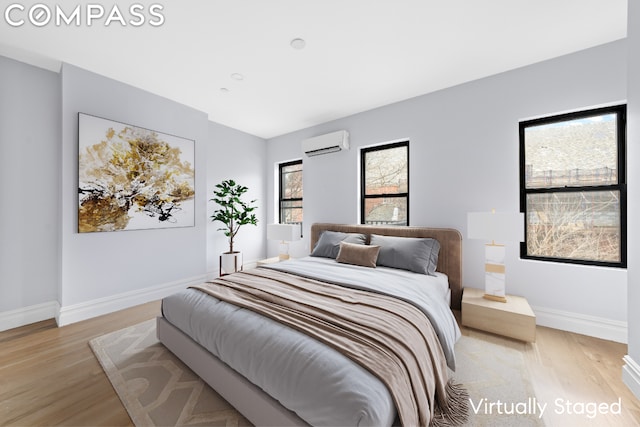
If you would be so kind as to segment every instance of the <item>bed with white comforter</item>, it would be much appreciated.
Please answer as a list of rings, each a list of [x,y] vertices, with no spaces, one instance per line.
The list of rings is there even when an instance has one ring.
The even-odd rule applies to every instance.
[[[376,375],[338,351],[300,332],[262,315],[220,300],[197,289],[190,288],[165,298],[162,304],[162,319],[179,330],[217,359],[253,384],[309,425],[344,426],[391,426],[397,416],[394,401],[387,387]],[[369,268],[355,265],[337,263],[333,258],[307,257],[261,267],[272,269],[303,277],[308,277],[345,287],[393,296],[415,306],[429,318],[450,369],[455,370],[454,344],[461,334],[450,308],[452,295],[457,295],[457,289],[452,293],[449,276],[441,271],[428,275],[386,267]],[[249,417],[253,423],[262,424],[252,413]],[[214,389],[225,385],[211,384]]]

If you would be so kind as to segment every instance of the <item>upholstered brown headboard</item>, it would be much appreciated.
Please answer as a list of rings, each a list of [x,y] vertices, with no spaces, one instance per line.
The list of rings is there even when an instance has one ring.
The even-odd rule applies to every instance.
[[[437,270],[448,275],[451,292],[451,309],[460,309],[462,296],[462,235],[458,230],[445,228],[411,227],[385,226],[357,225],[322,223],[316,223],[311,226],[311,249],[314,248],[321,232],[325,230],[353,233],[373,234],[406,237],[428,237],[436,239],[440,244],[440,248]]]

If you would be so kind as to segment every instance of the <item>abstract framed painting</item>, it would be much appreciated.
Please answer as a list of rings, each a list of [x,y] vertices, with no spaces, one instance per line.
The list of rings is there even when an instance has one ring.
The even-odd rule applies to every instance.
[[[190,227],[195,226],[195,141],[82,113],[78,113],[79,150],[78,155],[78,233],[165,228]]]

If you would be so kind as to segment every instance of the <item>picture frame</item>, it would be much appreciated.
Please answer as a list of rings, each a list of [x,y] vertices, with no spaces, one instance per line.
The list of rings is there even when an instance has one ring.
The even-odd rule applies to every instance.
[[[78,113],[78,233],[187,227],[195,227],[195,141],[188,139],[84,113]]]

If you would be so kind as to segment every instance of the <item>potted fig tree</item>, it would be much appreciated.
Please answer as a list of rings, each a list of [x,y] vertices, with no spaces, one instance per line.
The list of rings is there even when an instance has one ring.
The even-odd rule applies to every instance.
[[[215,186],[214,193],[215,197],[209,200],[216,203],[219,207],[210,218],[212,222],[220,222],[224,225],[217,230],[223,231],[229,242],[229,250],[220,256],[220,276],[242,270],[242,253],[234,249],[234,239],[241,227],[248,224],[257,225],[258,220],[254,212],[258,208],[254,204],[257,200],[252,200],[248,202],[243,201],[242,197],[248,190],[248,188],[237,183],[233,180],[229,179],[223,181]]]

